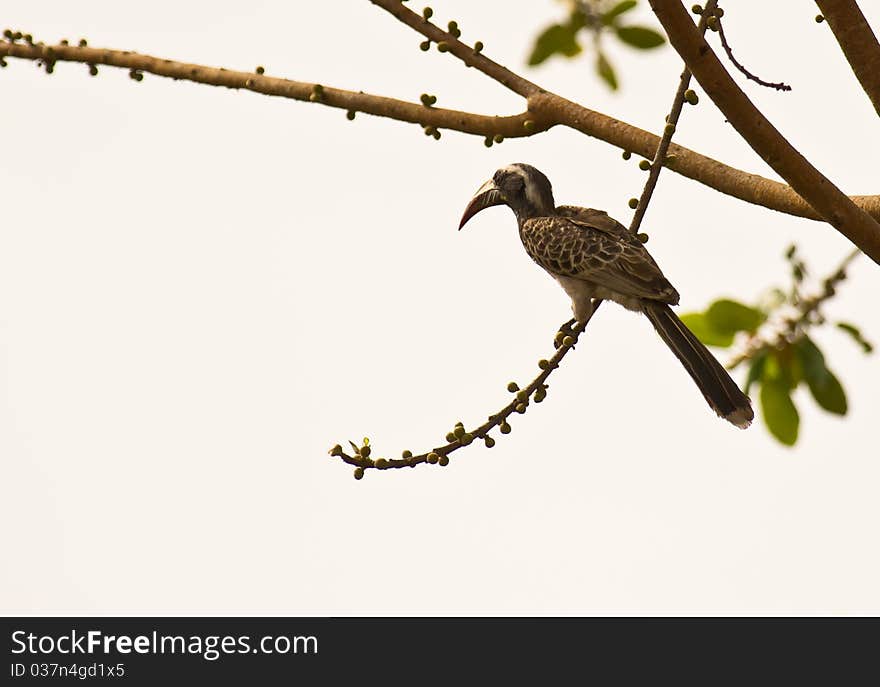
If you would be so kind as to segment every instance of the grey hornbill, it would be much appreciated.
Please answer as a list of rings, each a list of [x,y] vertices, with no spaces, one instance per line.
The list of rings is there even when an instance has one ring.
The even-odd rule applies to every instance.
[[[496,205],[508,205],[516,215],[521,240],[529,256],[559,282],[570,298],[575,319],[583,323],[592,313],[594,298],[613,300],[626,308],[646,315],[660,336],[681,362],[715,412],[739,428],[747,428],[754,416],[750,401],[716,359],[674,313],[669,306],[679,304],[679,294],[665,277],[640,240],[623,226],[602,211],[572,206],[555,206],[550,182],[544,174],[530,165],[518,163],[499,169],[492,178],[481,186],[465,210],[459,228],[481,210]]]

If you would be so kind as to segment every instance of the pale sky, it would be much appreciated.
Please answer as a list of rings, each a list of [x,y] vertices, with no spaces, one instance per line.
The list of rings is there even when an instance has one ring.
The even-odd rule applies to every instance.
[[[603,308],[551,381],[547,401],[512,419],[513,431],[490,450],[475,446],[453,454],[450,466],[370,473],[360,482],[326,451],[335,443],[368,435],[378,457],[437,446],[458,419],[473,427],[508,401],[506,383],[532,379],[570,305],[561,289],[525,256],[508,209],[486,210],[458,233],[458,219],[472,193],[499,165],[530,162],[551,177],[558,202],[604,208],[626,224],[645,177],[617,148],[563,129],[485,149],[481,138],[446,132],[438,143],[412,125],[302,103],[153,77],[134,83],[125,71],[60,63],[50,78],[30,63],[11,59],[0,75],[3,164],[0,169],[0,547],[0,610],[7,613],[360,615],[481,614],[875,614],[880,612],[879,460],[875,444],[879,364],[830,327],[815,334],[849,394],[851,413],[843,420],[825,413],[800,389],[801,439],[793,450],[775,443],[758,420],[745,432],[718,420],[646,321],[611,304]],[[521,112],[522,100],[450,56],[417,49],[422,38],[368,2],[91,2],[5,0],[1,23],[47,42],[85,37],[93,44],[245,71],[264,64],[268,74],[414,100],[427,90],[443,105],[496,115]],[[739,80],[757,105],[814,164],[849,194],[880,193],[878,119],[813,3],[749,1],[728,8],[724,26],[738,58],[764,78],[793,85],[786,95]],[[832,271],[851,246],[829,226],[745,204],[666,171],[644,222],[653,255],[682,295],[681,312],[702,308],[721,295],[753,302],[765,288],[789,283],[782,251],[795,240],[817,275]],[[458,19],[465,40],[483,40],[486,54],[555,92],[644,128],[660,131],[682,66],[671,48],[641,54],[608,44],[623,87],[613,95],[594,76],[590,58],[524,70],[533,35],[564,12],[559,2],[434,1],[436,23]],[[699,107],[686,107],[676,141],[737,167],[774,176],[703,94]],[[863,256],[826,311],[880,340],[880,271]],[[657,26],[644,1],[632,18]],[[880,6],[861,3],[877,32]]]

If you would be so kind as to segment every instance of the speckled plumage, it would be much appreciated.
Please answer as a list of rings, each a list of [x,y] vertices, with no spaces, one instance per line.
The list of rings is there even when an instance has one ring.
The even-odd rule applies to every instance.
[[[641,310],[639,299],[647,298],[671,304],[678,304],[679,294],[665,277],[640,240],[604,212],[572,206],[561,206],[554,215],[525,218],[519,221],[520,238],[529,256],[554,277],[570,284],[569,280],[583,281],[583,292],[591,291],[598,297],[609,298],[633,310]]]
[[[574,206],[555,206],[550,182],[543,173],[529,165],[519,163],[499,169],[478,191],[464,212],[459,229],[475,214],[488,207],[501,204],[508,205],[515,213],[523,246],[530,257],[559,282],[570,298],[575,319],[584,323],[593,312],[593,299],[610,299],[631,310],[644,313],[664,341],[680,361],[716,413],[738,427],[746,428],[754,417],[750,402],[716,359],[668,306],[679,304],[679,295],[638,238],[603,211]]]

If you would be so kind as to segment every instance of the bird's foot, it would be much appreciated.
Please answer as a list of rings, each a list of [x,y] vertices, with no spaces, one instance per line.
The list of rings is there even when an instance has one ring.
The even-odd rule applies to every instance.
[[[572,327],[576,324],[577,320],[572,318],[561,326],[554,339],[554,347],[558,349],[565,345],[565,338],[572,338]]]

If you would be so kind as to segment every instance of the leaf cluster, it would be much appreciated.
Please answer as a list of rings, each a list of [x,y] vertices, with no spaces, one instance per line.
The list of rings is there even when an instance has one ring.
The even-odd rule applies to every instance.
[[[760,387],[759,400],[764,423],[771,435],[786,446],[793,446],[798,439],[800,416],[792,395],[800,385],[805,385],[818,406],[829,413],[842,416],[848,412],[847,396],[841,382],[828,366],[825,354],[807,332],[826,321],[818,310],[822,303],[835,294],[835,285],[846,277],[843,267],[823,282],[823,292],[818,296],[804,297],[800,289],[809,271],[793,245],[784,254],[789,264],[792,283],[788,292],[778,289],[771,290],[772,297],[763,305],[751,306],[729,299],[717,299],[703,312],[684,314],[681,319],[705,345],[723,348],[731,347],[739,335],[747,337],[747,353],[734,363],[748,362],[748,370],[744,390],[747,395],[754,386]],[[854,324],[838,321],[837,328],[847,334],[868,354],[874,349]],[[776,335],[770,335],[763,330],[776,325]]]
[[[537,66],[555,55],[570,59],[583,53],[581,38],[584,33],[592,36],[595,49],[595,68],[598,75],[613,91],[620,85],[615,71],[601,47],[601,38],[609,34],[630,47],[641,50],[653,49],[662,45],[666,42],[664,37],[654,29],[645,26],[622,24],[622,17],[637,6],[637,0],[623,0],[613,4],[600,0],[583,0],[570,3],[569,15],[565,21],[547,26],[536,38],[528,59],[529,66]]]

